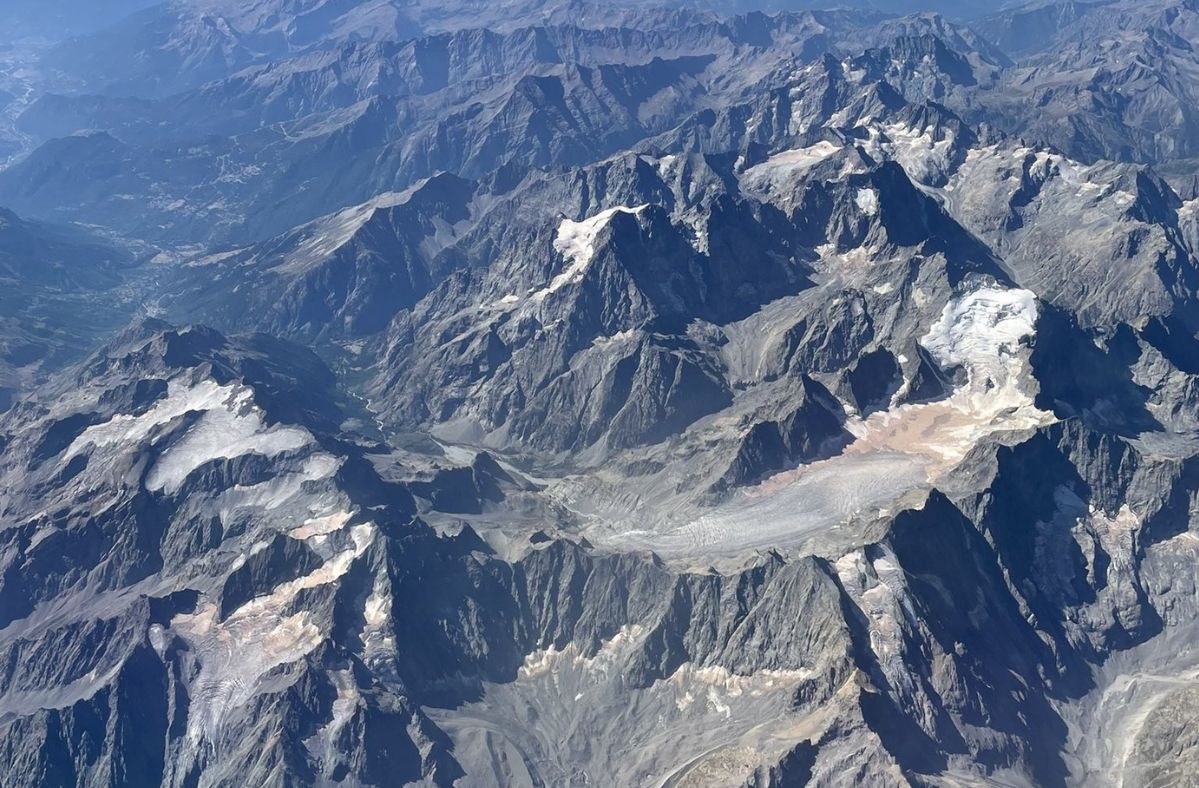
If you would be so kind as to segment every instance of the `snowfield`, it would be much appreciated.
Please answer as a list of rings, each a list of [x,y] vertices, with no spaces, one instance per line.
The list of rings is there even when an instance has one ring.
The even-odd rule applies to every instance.
[[[118,415],[106,422],[90,427],[74,440],[62,458],[66,462],[89,446],[99,449],[112,447],[127,451],[140,451],[145,443],[154,439],[157,431],[184,416],[195,413],[196,419],[183,435],[167,447],[154,463],[145,479],[146,489],[171,493],[177,491],[188,475],[203,465],[217,459],[229,459],[251,454],[271,456],[305,447],[313,442],[313,436],[302,428],[266,424],[261,410],[253,402],[253,390],[246,385],[220,385],[208,379],[193,385],[181,380],[169,381],[167,396],[140,416]]]
[[[812,168],[841,151],[842,147],[828,141],[820,141],[811,146],[780,152],[769,157],[766,161],[748,168],[742,175],[743,182],[751,188],[768,192],[793,187],[797,179]]]
[[[534,301],[538,301],[568,285],[581,281],[596,252],[595,246],[598,235],[618,213],[623,213],[636,216],[649,206],[642,205],[637,207],[631,208],[621,206],[605,210],[594,216],[580,222],[564,219],[559,226],[553,246],[567,261],[567,267],[552,279],[546,287],[533,293],[531,297]]]

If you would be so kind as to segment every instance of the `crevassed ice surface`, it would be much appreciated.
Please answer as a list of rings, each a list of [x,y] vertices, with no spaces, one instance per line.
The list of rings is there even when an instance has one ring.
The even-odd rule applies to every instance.
[[[223,714],[231,707],[244,704],[259,690],[258,683],[275,667],[296,661],[315,648],[324,637],[307,610],[293,611],[295,598],[304,590],[330,584],[343,576],[374,540],[376,531],[372,523],[349,526],[344,546],[310,574],[279,585],[267,595],[255,597],[220,621],[218,607],[210,602],[195,612],[176,616],[171,623],[171,629],[183,636],[200,656],[202,668],[196,679],[192,709],[188,717],[188,739],[195,744],[206,736],[211,740],[219,728]],[[338,524],[338,530],[347,530],[343,519]]]

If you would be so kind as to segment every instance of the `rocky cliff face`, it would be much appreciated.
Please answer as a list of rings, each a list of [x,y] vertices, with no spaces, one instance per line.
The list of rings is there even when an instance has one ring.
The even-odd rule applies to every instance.
[[[1135,115],[1146,93],[1113,73],[1133,44],[1155,95],[1185,102],[1190,5],[1065,4],[1013,10],[966,28],[929,13],[895,19],[871,10],[718,16],[689,10],[620,10],[598,25],[585,4],[545,25],[526,21],[544,3],[488,9],[514,24],[462,30],[454,6],[261,2],[235,9],[177,4],[147,12],[107,36],[139,29],[160,56],[189,64],[171,87],[139,74],[121,54],[85,91],[65,81],[25,112],[25,133],[53,138],[0,176],[0,196],[32,215],[103,224],[86,230],[0,215],[0,335],[12,373],[0,417],[0,754],[4,785],[346,785],[1139,786],[1185,784],[1194,767],[1199,469],[1198,250],[1185,117],[1166,113],[1132,146],[1108,131],[1115,103],[1070,104],[1071,133],[1058,137],[1062,90],[1081,72],[1053,65],[1085,52],[1102,65],[1088,77]],[[1114,18],[1118,41],[1076,52],[1079,36]],[[200,23],[209,38],[172,38]]]

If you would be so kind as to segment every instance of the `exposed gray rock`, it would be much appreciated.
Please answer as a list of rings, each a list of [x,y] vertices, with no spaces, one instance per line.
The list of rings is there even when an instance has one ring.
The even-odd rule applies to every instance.
[[[969,29],[930,14],[891,19],[871,10],[749,13],[723,20],[705,11],[547,3],[492,3],[463,27],[463,3],[264,2],[160,6],[111,31],[57,49],[58,87],[23,116],[25,132],[55,138],[0,176],[0,196],[35,214],[96,222],[136,240],[114,241],[0,215],[1,343],[10,350],[36,337],[47,360],[20,379],[0,418],[0,747],[5,785],[967,785],[1185,785],[1195,764],[1196,656],[1199,391],[1195,184],[1189,169],[1190,3],[1057,4],[1009,11]],[[145,318],[103,342],[108,314],[160,313],[188,327]]]

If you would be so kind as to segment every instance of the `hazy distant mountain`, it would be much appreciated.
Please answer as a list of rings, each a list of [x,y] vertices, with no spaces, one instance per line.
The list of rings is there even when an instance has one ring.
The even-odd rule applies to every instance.
[[[1002,16],[983,25],[999,46],[1018,44],[1013,53],[1026,56],[995,89],[979,99],[988,106],[988,117],[996,124],[1057,147],[1087,161],[1104,158],[1164,163],[1196,157],[1195,76],[1199,74],[1199,62],[1191,44],[1199,27],[1199,10],[1185,2],[1115,2],[1092,4],[1064,3]]]
[[[442,170],[474,178],[509,162],[542,166],[584,164],[644,142],[732,102],[760,100],[792,82],[797,62],[828,68],[822,56],[868,41],[878,45],[858,57],[873,79],[891,78],[904,91],[937,96],[992,81],[1003,57],[965,31],[934,17],[920,17],[901,27],[869,12],[821,12],[773,17],[751,15],[724,22],[690,16],[663,30],[632,27],[591,30],[568,25],[520,28],[507,34],[473,30],[427,37],[402,44],[352,45],[250,69],[228,79],[157,101],[63,96],[44,96],[20,117],[19,127],[37,136],[56,137],[0,177],[0,199],[27,214],[110,225],[147,238],[261,240],[330,210],[359,203],[382,191],[399,191]]]
[[[158,4],[159,0],[105,0],[99,3],[86,0],[54,0],[48,3],[41,0],[8,0],[5,5],[6,23],[0,31],[0,43],[29,38],[56,41],[69,36],[90,34],[117,23],[134,13]]]
[[[0,210],[0,411],[8,408],[15,397],[64,364],[76,361],[88,353],[103,336],[126,323],[137,309],[125,295],[117,294],[134,264],[133,255],[85,232],[70,228],[48,226],[26,221],[5,210]]]
[[[669,20],[677,10],[723,17],[757,11],[768,13],[845,9],[901,14],[932,10],[965,20],[996,9],[992,3],[935,3],[931,5],[907,0],[824,2],[805,0],[712,0],[597,3],[586,0],[505,0],[501,1],[453,0],[446,2],[378,0],[173,0],[129,17],[100,31],[61,43],[45,59],[45,66],[81,82],[89,91],[117,95],[162,96],[231,75],[242,68],[348,41],[389,41],[456,30],[485,27],[503,31],[530,24],[572,24],[594,29],[626,25],[639,18],[654,27],[653,19]]]

